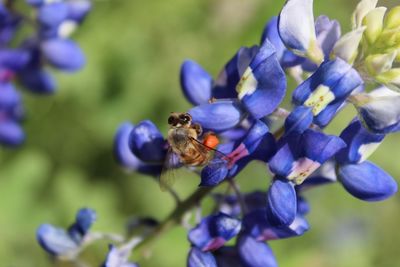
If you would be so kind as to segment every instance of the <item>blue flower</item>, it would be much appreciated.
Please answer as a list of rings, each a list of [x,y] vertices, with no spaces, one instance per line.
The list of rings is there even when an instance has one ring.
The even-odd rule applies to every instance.
[[[22,129],[19,123],[23,117],[23,112],[22,102],[20,94],[16,91],[11,83],[7,82],[0,82],[0,144],[7,146],[16,146],[20,145],[24,142],[25,138],[25,134]]]
[[[341,138],[347,143],[347,147],[341,150],[336,156],[336,160],[338,164],[338,168],[339,180],[347,191],[354,196],[360,199],[368,201],[377,201],[385,199],[393,195],[397,190],[397,184],[393,178],[382,169],[370,162],[366,160],[381,143],[386,135],[380,134],[375,134],[367,131],[362,125],[360,121],[356,119],[351,122],[341,134]]]
[[[392,177],[379,167],[368,161],[357,164],[349,164],[340,166],[338,171],[341,183],[348,192],[358,198],[367,201],[380,201],[386,199],[396,193],[398,188],[396,181]]]
[[[284,69],[286,68],[295,66],[301,63],[306,59],[297,55],[296,55],[286,48],[279,35],[278,28],[278,17],[273,17],[265,26],[261,39],[261,43],[268,39],[275,48],[276,50],[277,57],[279,60],[280,64]]]
[[[239,236],[235,246],[226,246],[219,249],[212,253],[210,252],[204,252],[195,247],[190,250],[188,258],[188,267],[277,267],[277,262],[270,247],[266,243],[257,241],[250,236],[246,235]]]
[[[192,71],[186,71],[184,76],[180,79],[186,81],[184,86],[185,94],[191,96],[189,99],[192,103],[203,103],[189,111],[195,122],[199,123],[205,128],[215,131],[221,131],[229,129],[239,124],[243,118],[250,114],[254,118],[258,119],[270,114],[276,109],[283,99],[286,91],[286,78],[277,58],[275,50],[272,44],[267,40],[258,50],[256,54],[251,59],[248,65],[243,68],[244,71],[240,78],[235,85],[239,101],[236,99],[218,101],[214,103],[206,104],[204,97],[204,92],[210,90],[202,86],[193,86],[193,84],[202,84],[205,78],[208,82],[210,78],[202,70],[200,75],[198,75],[199,71],[197,66],[197,75]],[[196,96],[200,99],[194,100],[192,96]],[[212,120],[209,119],[212,115]],[[189,80],[191,87],[189,85]]]
[[[57,68],[64,71],[76,71],[80,69],[84,66],[85,62],[85,58],[83,53],[79,47],[76,43],[70,40],[64,39],[57,39],[56,38],[52,39],[46,40],[41,43],[41,48],[43,55],[48,62],[48,63]]]
[[[217,158],[211,161],[212,162],[201,171],[201,186],[213,186],[218,184],[228,178],[232,178],[238,174],[251,160],[267,158],[271,157],[273,152],[275,152],[275,141],[273,137],[268,134],[268,128],[265,123],[258,120],[256,120],[243,139],[234,143],[222,145],[217,148],[227,155],[223,159]]]
[[[276,153],[269,162],[269,167],[271,171],[279,177],[285,178],[298,184],[300,184],[309,176],[323,164],[331,158],[346,145],[341,138],[331,135],[329,135],[309,129],[302,134],[292,134],[285,137],[279,141],[280,147]]]
[[[310,175],[331,158],[346,145],[341,138],[332,135],[328,135],[309,129],[300,134],[296,133],[285,136],[277,143],[280,143],[277,153],[273,156],[269,162],[269,169],[276,175],[272,184],[268,191],[267,204],[267,213],[270,221],[276,225],[289,225],[295,220],[297,209],[297,194],[295,188],[295,184],[302,184]]]
[[[66,230],[65,229],[56,227],[50,224],[42,224],[37,230],[36,236],[38,241],[42,248],[52,255],[59,257],[70,258],[74,258],[78,254],[86,236],[91,226],[96,219],[96,213],[90,209],[85,208],[80,210],[79,210],[76,216],[75,222]]]
[[[192,104],[196,105],[208,103],[208,102],[212,97],[212,87],[213,79],[200,65],[195,62],[191,60],[187,60],[182,64],[180,77],[181,85],[182,89],[185,96]]]
[[[129,145],[133,153],[142,161],[146,162],[159,163],[157,164],[163,163],[166,153],[167,144],[161,133],[155,125],[151,121],[147,120],[139,123],[133,128],[130,134],[129,141]]]
[[[342,107],[346,99],[356,88],[360,86],[363,82],[359,74],[351,66],[341,59],[338,58],[331,61],[326,61],[318,68],[315,73],[296,88],[293,94],[293,102],[297,105],[303,105],[311,108],[314,116],[313,123],[321,127],[325,127],[333,118],[338,110]]]
[[[156,176],[160,174],[162,168],[162,164],[154,164],[146,163],[138,158],[132,151],[129,145],[130,136],[135,126],[128,122],[121,124],[117,131],[116,135],[114,139],[114,155],[118,163],[122,166],[128,170],[135,171],[146,174]]]
[[[238,253],[242,263],[246,267],[278,267],[276,260],[274,256],[271,248],[264,242],[260,242],[256,240],[250,236],[245,235],[241,235],[238,239],[236,246],[237,246]]]
[[[227,215],[223,213],[218,213],[218,214],[209,216],[203,219],[202,220],[199,225],[198,225],[189,232],[188,237],[189,241],[195,246],[203,251],[215,250],[221,247],[228,241],[234,237],[238,234],[241,228],[241,224],[240,220],[234,218]]]
[[[336,157],[337,162],[341,165],[348,164],[355,164],[360,163],[366,160],[378,147],[382,142],[385,137],[385,134],[375,134],[368,131],[364,128],[359,120],[355,119],[343,130],[340,136],[345,143],[346,141],[347,147],[339,151]]]

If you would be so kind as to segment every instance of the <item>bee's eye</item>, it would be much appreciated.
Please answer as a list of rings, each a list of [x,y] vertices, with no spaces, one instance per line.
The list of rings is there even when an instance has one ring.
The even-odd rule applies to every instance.
[[[191,117],[187,114],[184,114],[180,116],[180,119],[185,123],[187,123],[191,121]]]
[[[173,116],[170,116],[168,119],[168,124],[172,125],[175,124],[176,120],[177,119]]]

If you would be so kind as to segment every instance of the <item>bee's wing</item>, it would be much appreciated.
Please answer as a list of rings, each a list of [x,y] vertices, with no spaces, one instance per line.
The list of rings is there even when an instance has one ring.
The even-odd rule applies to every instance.
[[[159,181],[160,187],[162,191],[170,191],[172,187],[175,182],[176,178],[175,174],[175,170],[181,166],[179,156],[174,153],[170,147],[167,152],[163,167],[161,172]]]
[[[204,144],[200,141],[192,137],[190,139],[194,145],[203,151],[207,153],[209,153],[208,157],[214,161],[227,162],[228,160],[228,156],[216,149],[210,147]]]

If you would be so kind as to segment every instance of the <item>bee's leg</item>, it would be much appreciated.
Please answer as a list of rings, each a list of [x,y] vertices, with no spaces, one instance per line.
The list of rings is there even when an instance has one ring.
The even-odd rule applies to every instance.
[[[201,135],[203,131],[201,125],[197,123],[196,123],[192,125],[192,127],[196,132],[199,137]]]

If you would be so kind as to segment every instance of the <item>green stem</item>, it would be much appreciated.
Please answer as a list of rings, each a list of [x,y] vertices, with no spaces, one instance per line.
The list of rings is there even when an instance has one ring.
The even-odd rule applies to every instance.
[[[162,223],[149,235],[138,245],[135,249],[142,251],[146,250],[154,241],[158,237],[180,223],[183,215],[191,209],[213,190],[216,187],[201,187],[186,199],[178,204],[178,205]]]

